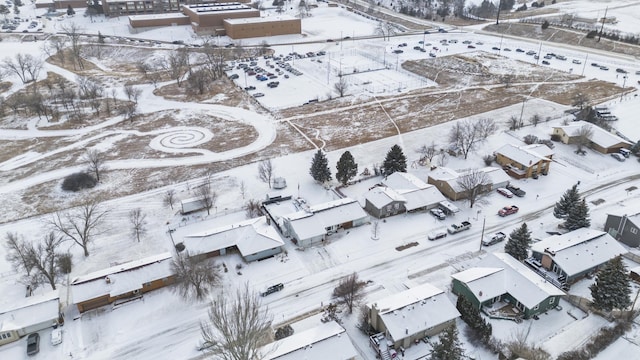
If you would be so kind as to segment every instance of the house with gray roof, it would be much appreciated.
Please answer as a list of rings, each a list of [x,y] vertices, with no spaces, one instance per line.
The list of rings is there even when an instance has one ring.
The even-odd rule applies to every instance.
[[[400,172],[395,172],[386,178],[378,185],[370,189],[364,196],[365,202],[365,209],[368,213],[377,218],[382,218],[402,213],[428,209],[436,207],[441,201],[445,201],[444,197],[435,186],[427,184],[415,176],[411,174]]]
[[[2,345],[19,340],[20,337],[59,325],[62,321],[58,291],[56,290],[44,294],[31,296],[10,305],[5,306],[0,309],[0,345]]]
[[[554,127],[552,135],[558,137],[564,144],[572,144],[577,142],[583,127],[587,127],[591,130],[591,135],[589,138],[589,147],[603,154],[618,153],[620,149],[629,149],[632,144],[620,137],[600,127],[585,121],[575,121],[568,125]]]
[[[608,214],[605,224],[604,229],[606,232],[617,240],[631,247],[636,247],[640,246],[640,213],[630,215],[620,215]]]
[[[541,174],[547,175],[552,161],[553,151],[544,144],[534,144],[522,146],[517,146],[510,144],[505,144],[494,152],[496,158],[496,162],[502,166],[507,172],[511,176],[518,179],[536,177]]]
[[[455,322],[460,315],[457,309],[444,292],[430,284],[426,283],[392,295],[367,304],[369,324],[377,331],[385,334],[388,339],[393,343],[395,349],[402,347],[406,348],[410,346],[417,340],[437,334]]]
[[[459,296],[463,296],[477,307],[490,316],[501,318],[525,319],[544,312],[558,305],[560,299],[565,293],[534,272],[525,265],[506,253],[489,253],[485,258],[481,260],[478,266],[452,275],[453,293]]]
[[[459,184],[459,179],[474,171],[480,171],[485,173],[487,181],[481,188],[481,192],[488,192],[498,188],[506,186],[509,182],[510,178],[503,169],[495,167],[488,167],[470,170],[458,171],[444,167],[438,167],[429,173],[427,183],[433,185],[445,196],[454,201],[468,198],[466,192]]]
[[[585,276],[596,271],[607,262],[619,255],[627,253],[626,249],[616,240],[606,232],[587,228],[582,228],[560,235],[553,235],[531,245],[532,257],[539,261],[543,268],[556,274],[568,284],[573,283]]]

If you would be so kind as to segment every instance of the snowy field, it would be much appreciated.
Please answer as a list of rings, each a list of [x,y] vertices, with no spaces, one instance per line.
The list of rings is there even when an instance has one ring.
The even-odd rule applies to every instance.
[[[535,180],[514,181],[529,194],[524,198],[508,199],[493,193],[471,210],[465,202],[456,203],[463,210],[453,218],[440,222],[425,212],[391,217],[380,224],[380,240],[372,240],[370,224],[332,235],[326,245],[300,251],[287,239],[287,255],[245,265],[236,254],[219,259],[232,271],[223,275],[223,287],[230,290],[247,281],[256,292],[281,281],[285,289],[264,299],[277,325],[328,303],[338,279],[355,271],[371,284],[366,288],[368,302],[426,282],[449,291],[451,274],[474,266],[485,251],[503,251],[503,244],[478,251],[483,221],[487,232],[509,232],[527,220],[534,239],[542,239],[559,224],[550,208],[565,190],[579,180],[588,200],[605,199],[604,204],[590,205],[592,228],[602,229],[607,213],[640,213],[640,192],[623,191],[630,186],[640,187],[640,180],[618,182],[638,173],[640,166],[634,157],[621,164],[609,156],[589,151],[586,157],[575,155],[573,147],[557,143],[550,174]],[[608,56],[552,44],[541,44],[467,33],[402,36],[386,42],[378,40],[356,40],[328,43],[324,40],[373,35],[375,23],[341,9],[320,8],[302,23],[305,36],[281,36],[269,43],[317,40],[316,44],[274,46],[276,53],[327,51],[327,55],[313,59],[296,59],[290,63],[304,74],[300,77],[283,80],[277,89],[259,89],[267,95],[259,100],[270,109],[297,106],[310,99],[336,96],[333,84],[339,71],[346,73],[358,68],[358,74],[348,76],[355,92],[373,94],[438,85],[402,72],[398,63],[429,56],[412,48],[428,41],[437,56],[481,50],[531,64],[538,63],[533,57],[514,51],[518,48],[544,53],[553,52],[567,56],[568,61],[550,60],[550,67],[628,86],[638,86],[640,62],[620,56]],[[167,288],[146,294],[143,299],[112,310],[110,306],[80,316],[72,305],[65,309],[64,342],[56,347],[49,345],[49,330],[41,332],[41,352],[32,358],[25,355],[25,340],[0,347],[0,359],[186,359],[198,357],[199,321],[206,319],[206,304],[186,304]],[[84,258],[77,246],[68,248],[75,258],[71,277],[172,249],[168,228],[177,227],[176,235],[231,224],[246,218],[239,201],[241,181],[247,186],[247,198],[262,198],[270,189],[256,178],[256,165],[245,165],[214,175],[219,199],[210,216],[201,212],[184,218],[161,203],[167,189],[175,189],[179,199],[192,198],[199,179],[105,202],[110,212],[103,231],[90,248],[91,256]],[[140,99],[142,112],[188,107],[252,125],[260,135],[252,145],[225,153],[213,153],[197,149],[201,142],[215,139],[215,135],[197,127],[158,129],[149,146],[169,154],[194,148],[198,155],[188,160],[200,165],[253,152],[271,143],[275,136],[272,118],[245,110],[217,105],[172,102],[152,95],[152,86],[148,86]],[[447,167],[458,169],[483,166],[482,156],[507,143],[522,145],[522,137],[531,133],[546,139],[554,126],[562,124],[564,106],[533,99],[527,102],[473,117],[491,117],[501,124],[499,131],[466,160],[450,157]],[[572,318],[580,311],[563,302],[563,309],[520,324],[493,321],[495,336],[506,341],[518,332],[530,330],[529,339],[555,356],[571,347],[583,344],[595,327],[606,325],[604,320],[595,316]],[[410,165],[418,158],[415,148],[445,139],[451,124],[446,124],[328,153],[331,170],[345,149],[353,153],[360,170],[381,162],[388,149],[398,142],[405,150]],[[335,200],[335,194],[315,184],[307,173],[314,152],[305,152],[272,159],[277,175],[287,179],[289,187],[280,193],[305,198],[310,205]],[[90,32],[114,36],[131,36],[149,40],[202,42],[185,26],[129,34],[125,18],[91,21],[78,15],[71,19],[45,22],[45,31],[57,31],[64,21],[78,22]],[[633,140],[640,139],[637,117],[640,100],[632,94],[606,103],[620,120],[613,125]],[[0,261],[0,309],[24,299],[24,288],[8,261]],[[29,239],[40,239],[47,231],[44,221],[52,215],[43,215],[0,225],[0,233],[17,232]],[[603,360],[625,355],[629,359],[638,359],[638,327],[597,358]],[[130,209],[141,208],[147,215],[149,231],[139,243],[134,241],[126,228]],[[54,173],[36,174],[24,182],[1,182],[0,193],[7,194],[78,170],[70,168]],[[522,111],[525,119],[538,112],[553,115],[552,121],[510,132],[503,122]],[[463,220],[472,221],[472,230],[434,242],[426,241],[427,232]],[[109,165],[127,169],[184,163],[185,159],[121,159]],[[623,25],[638,24],[637,4],[619,1],[607,3]],[[356,325],[356,315],[345,318],[345,327],[365,360],[375,357]],[[36,120],[28,130],[0,130],[0,139],[34,138],[63,135],[38,128]],[[4,40],[0,44],[4,54],[41,52],[40,43]],[[0,164],[0,173],[39,159],[56,156],[56,148],[46,154],[27,154]],[[562,2],[556,5],[569,13],[587,3],[594,4],[591,14],[605,11],[601,2]],[[345,188],[344,193],[361,201],[365,190],[380,177]],[[522,209],[518,215],[503,219],[495,214],[500,207],[514,204]],[[495,355],[474,348],[465,340],[466,351],[476,359],[495,359]],[[406,359],[416,359],[428,353],[426,344],[408,348]],[[410,166],[409,172],[425,180],[430,171],[428,167]],[[583,280],[571,291],[585,297],[591,280]],[[101,126],[69,131],[65,136],[74,136],[99,130]],[[239,87],[259,84],[253,77],[244,82],[242,75],[235,81]],[[172,138],[172,134],[186,133],[192,142],[186,144]],[[25,7],[21,14],[35,18],[41,11]],[[630,71],[626,81],[614,72],[618,66]],[[394,248],[415,241],[419,245],[400,252]],[[590,66],[591,61],[610,66],[609,72]],[[63,285],[60,292],[64,305],[69,305],[67,290]],[[441,39],[457,39],[458,43],[442,48]],[[392,53],[403,43],[409,44],[400,55]],[[477,49],[470,49],[461,42],[470,39]],[[232,270],[243,263],[242,275]],[[0,258],[5,259],[5,248],[0,246]],[[260,38],[242,42],[259,44]],[[48,67],[62,74],[62,68]],[[230,39],[218,38],[221,45]],[[571,62],[580,59],[582,67]],[[107,140],[102,149],[110,148]],[[298,330],[312,325],[302,324]]]

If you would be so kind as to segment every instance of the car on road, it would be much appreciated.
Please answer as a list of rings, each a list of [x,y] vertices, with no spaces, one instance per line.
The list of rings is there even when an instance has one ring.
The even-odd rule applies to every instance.
[[[285,286],[281,283],[268,287],[266,291],[261,293],[261,296],[264,297],[273,293],[281,291],[284,287]]]
[[[429,241],[430,240],[431,241],[439,239],[444,238],[447,236],[447,231],[443,229],[438,229],[440,230],[435,230],[429,233],[427,237]]]
[[[393,51],[393,53],[398,54],[403,53],[403,50],[397,49]]]
[[[432,57],[436,57],[436,54],[432,53],[429,53],[429,56]]]
[[[497,243],[504,241],[506,239],[506,235],[502,232],[496,232],[482,240],[482,245],[485,246],[490,246]]]
[[[243,89],[246,91],[256,90],[256,87],[254,86],[248,86]]]
[[[54,329],[53,329],[51,333],[51,344],[55,346],[56,345],[60,345],[58,344],[62,343],[62,329],[58,328]]]
[[[473,45],[468,45],[467,48],[471,49],[475,49],[476,47]]]
[[[543,60],[542,63],[544,65],[550,65],[550,62],[546,60]]]
[[[470,44],[473,42],[469,40],[466,40],[461,43],[466,44]]]
[[[508,198],[512,198],[513,197],[513,193],[506,188],[498,188],[496,191],[500,194]]]
[[[621,162],[623,162],[627,159],[622,154],[618,153],[612,153],[611,156],[615,159]]]
[[[484,45],[484,43],[480,41],[479,41],[474,44],[478,45]]]
[[[515,196],[520,197],[524,197],[526,194],[526,192],[518,187],[510,184],[506,186],[506,189],[513,193]]]
[[[252,97],[257,98],[266,96],[263,94],[265,93],[256,93],[252,95],[254,96]]]
[[[595,63],[591,63],[591,66],[596,67],[600,67],[600,65],[594,62]]]
[[[548,54],[544,56],[544,59],[551,59],[554,57],[552,55]]]
[[[434,209],[430,209],[430,213],[435,217],[440,220],[442,220],[446,219],[446,214],[441,209],[437,208],[432,208]]]
[[[515,205],[511,205],[513,206],[506,206],[501,209],[498,211],[498,215],[502,217],[517,213],[519,210],[519,208]]]
[[[501,49],[498,47],[492,47],[492,51],[493,50],[499,51]]]
[[[523,53],[526,51],[520,48],[518,48],[514,51],[521,53]]]
[[[583,63],[579,60],[575,59],[571,61],[573,62],[571,63],[575,64],[579,64]]]
[[[503,51],[508,52],[512,51],[511,50],[510,48],[504,48]]]
[[[532,50],[530,50],[526,52],[526,55],[536,55],[536,52]]]
[[[38,333],[31,333],[27,338],[27,355],[34,355],[38,353],[39,351],[39,344],[40,338]]]
[[[609,69],[608,67],[604,66],[600,66],[600,69],[606,71],[610,70]]]
[[[468,221],[463,221],[459,224],[452,224],[449,228],[448,226],[447,230],[450,234],[454,234],[462,231],[469,230],[471,227],[471,223]]]
[[[626,74],[627,72],[627,71],[621,68],[617,68],[616,71],[617,73],[621,73]]]

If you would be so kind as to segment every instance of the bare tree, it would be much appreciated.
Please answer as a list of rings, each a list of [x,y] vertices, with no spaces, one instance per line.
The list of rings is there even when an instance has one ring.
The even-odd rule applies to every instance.
[[[534,125],[534,127],[538,127],[537,126],[542,120],[541,116],[538,114],[534,114],[529,120],[532,125]]]
[[[77,66],[80,70],[84,70],[84,62],[82,58],[81,51],[80,36],[81,38],[82,28],[74,22],[70,23],[66,23],[61,26],[62,32],[69,38],[71,46],[71,54],[73,58],[73,64],[75,70]]]
[[[243,179],[240,183],[240,194],[243,200],[245,199],[247,192],[247,188],[245,183]]]
[[[440,151],[439,156],[438,154],[437,162],[438,166],[443,167],[445,167],[448,163],[449,159],[449,155],[444,151]]]
[[[371,233],[371,239],[374,240],[378,240],[380,235],[380,225],[379,221],[376,220],[372,222]]]
[[[256,218],[262,216],[261,204],[259,200],[253,199],[249,199],[245,205],[245,209],[247,217],[250,218]]]
[[[584,147],[588,146],[591,142],[591,138],[593,135],[593,131],[591,127],[592,125],[587,124],[580,127],[575,135],[575,140],[574,142],[577,146],[577,152],[582,152]]]
[[[508,119],[507,124],[509,130],[517,130],[522,127],[522,123],[518,117],[514,115],[513,115]]]
[[[135,88],[131,85],[125,85],[124,88],[124,92],[127,97],[129,101],[134,101],[137,105],[139,97],[142,93],[142,89],[138,88]]]
[[[183,48],[171,52],[167,58],[164,64],[165,69],[168,73],[171,79],[175,80],[179,88],[182,84],[182,78],[186,75],[189,70],[189,53]]]
[[[21,81],[25,84],[36,80],[43,65],[43,61],[30,54],[25,54],[19,53],[15,55],[15,61],[10,58],[5,58],[2,64],[2,69],[7,72],[13,73],[18,76]]]
[[[56,284],[62,275],[61,269],[58,265],[58,260],[60,255],[57,251],[63,241],[62,237],[58,236],[52,231],[44,237],[43,242],[29,246],[28,255],[30,261],[36,271],[35,275],[39,278],[36,282],[41,283],[48,282],[52,289],[56,291]]]
[[[582,93],[576,93],[573,98],[572,101],[572,106],[577,107],[581,110],[583,110],[586,105],[588,105],[589,101],[590,101],[588,96]]]
[[[222,49],[211,44],[207,42],[203,45],[203,53],[207,59],[203,65],[203,69],[209,72],[209,77],[214,81],[218,79],[224,75],[224,70],[226,63],[227,59],[226,52]]]
[[[144,214],[140,208],[134,208],[129,213],[129,220],[132,227],[131,229],[132,233],[136,238],[139,243],[140,241],[140,236],[145,234],[147,230],[146,214]]]
[[[74,241],[78,245],[82,247],[85,257],[89,256],[88,246],[92,241],[108,212],[101,209],[96,201],[88,201],[80,206],[76,209],[63,214],[57,212],[48,223],[55,231],[63,235]]]
[[[173,206],[175,203],[176,202],[175,191],[174,189],[168,189],[163,198],[163,204],[166,206],[170,206],[170,207],[173,211]]]
[[[87,167],[87,171],[91,173],[95,176],[97,182],[101,181],[100,180],[100,175],[106,168],[105,162],[106,162],[105,154],[95,149],[87,150],[82,159]]]
[[[465,196],[469,202],[471,208],[473,208],[473,205],[477,202],[481,195],[487,191],[489,186],[490,186],[491,182],[487,174],[483,171],[475,169],[470,171],[463,175],[458,178],[457,183],[460,187]]]
[[[210,215],[210,210],[215,206],[217,199],[217,193],[213,190],[208,182],[201,186],[196,189],[196,195],[200,200],[207,211],[207,215]]]
[[[338,93],[340,97],[344,97],[345,94],[349,87],[349,85],[346,80],[345,76],[340,75],[339,79],[340,80],[333,85],[335,89]]]
[[[209,345],[207,351],[215,355],[221,360],[262,360],[268,355],[261,351],[261,347],[267,344],[270,339],[272,320],[267,308],[263,306],[258,295],[249,289],[248,283],[237,290],[235,296],[223,293],[218,295],[210,304],[208,314],[208,320],[200,324],[202,337],[205,344]]]
[[[176,283],[175,291],[185,300],[193,300],[200,301],[204,299],[209,295],[211,288],[219,283],[220,276],[218,270],[213,261],[208,259],[202,260],[203,255],[197,254],[190,255],[186,250],[184,253],[176,255],[172,261],[171,266],[172,271],[175,275]]]
[[[27,275],[21,279],[25,284],[29,284],[31,279],[31,272],[34,266],[32,262],[29,259],[28,253],[30,243],[26,242],[23,238],[16,233],[7,232],[5,236],[5,241],[4,245],[6,250],[6,255],[5,257],[8,262],[12,264],[13,268],[17,271],[23,272]]]
[[[464,159],[467,159],[469,152],[474,150],[477,144],[486,140],[486,138],[496,130],[496,126],[492,119],[469,120],[471,119],[463,121],[458,121],[451,129],[449,135],[449,140],[457,146],[464,156]]]
[[[343,278],[333,292],[332,297],[345,305],[351,315],[353,308],[364,298],[364,287],[366,286],[366,282],[359,280],[356,272]]]
[[[274,175],[274,169],[270,159],[266,159],[268,160],[261,161],[258,166],[258,178],[269,185],[269,189],[273,185],[271,184],[271,180]]]
[[[375,30],[375,33],[379,35],[383,36],[383,40],[389,40],[391,35],[392,36],[394,35],[398,32],[394,24],[389,22],[379,22]]]
[[[435,142],[433,142],[428,146],[424,145],[417,150],[417,151],[420,155],[420,159],[421,161],[428,160],[431,164],[434,157],[435,157],[438,152],[436,148]]]

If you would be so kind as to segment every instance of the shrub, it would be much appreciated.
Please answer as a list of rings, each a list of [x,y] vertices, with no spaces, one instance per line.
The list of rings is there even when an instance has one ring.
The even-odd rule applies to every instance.
[[[546,19],[542,24],[541,27],[543,30],[548,28],[550,24],[549,23]]]
[[[87,188],[93,188],[97,183],[94,177],[86,173],[82,172],[78,172],[70,175],[66,177],[63,181],[62,185],[62,189],[66,191],[71,191],[75,192]]]
[[[586,37],[590,39],[595,38],[595,37],[598,33],[596,30],[592,30],[587,33]]]
[[[285,325],[285,326],[278,328],[275,333],[275,340],[279,340],[287,337],[293,335],[294,331],[294,329],[289,325]]]
[[[561,136],[556,134],[552,134],[554,135],[551,135],[551,141],[557,141],[555,142],[561,141]]]
[[[495,159],[494,155],[488,154],[483,157],[484,163],[488,166],[490,166],[493,162]]]
[[[526,135],[523,140],[524,140],[525,144],[529,145],[532,144],[538,143],[539,139],[535,135],[529,134],[530,135]]]

